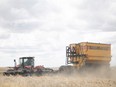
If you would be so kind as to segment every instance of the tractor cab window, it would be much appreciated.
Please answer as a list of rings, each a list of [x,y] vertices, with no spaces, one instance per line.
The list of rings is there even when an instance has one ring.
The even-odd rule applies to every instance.
[[[32,58],[20,58],[20,65],[23,66],[34,66],[34,59]]]

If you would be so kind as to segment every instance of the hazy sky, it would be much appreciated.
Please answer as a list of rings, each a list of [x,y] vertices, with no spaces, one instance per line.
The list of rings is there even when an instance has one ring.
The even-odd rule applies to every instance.
[[[71,43],[88,42],[96,42],[112,44],[112,59],[111,64],[112,66],[116,65],[116,11],[116,0],[0,0],[0,66],[13,66],[14,64],[13,59],[17,59],[17,62],[19,57],[26,56],[34,56],[36,61],[36,65],[44,65],[49,67],[54,66],[52,67],[59,66],[65,64],[65,47]]]

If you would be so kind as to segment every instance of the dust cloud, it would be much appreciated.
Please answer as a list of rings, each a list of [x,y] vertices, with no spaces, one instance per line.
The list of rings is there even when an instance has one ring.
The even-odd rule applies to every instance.
[[[35,76],[26,77],[18,76],[8,76],[10,77],[4,76],[0,76],[0,87],[116,87],[116,67],[111,67],[109,71],[107,71],[107,72],[102,69],[102,71],[98,70],[95,69],[94,72],[89,71],[83,72],[79,72],[73,71],[73,73],[67,73],[69,74],[63,73],[55,74],[40,76],[39,77]]]

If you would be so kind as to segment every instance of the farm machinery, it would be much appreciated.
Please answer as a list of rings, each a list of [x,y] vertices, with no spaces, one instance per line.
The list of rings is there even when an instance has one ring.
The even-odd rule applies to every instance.
[[[71,72],[75,70],[78,71],[86,71],[91,70],[91,72],[92,72],[98,69],[100,70],[101,67],[101,70],[108,70],[110,69],[111,53],[111,44],[96,43],[86,42],[80,42],[82,43],[77,43],[71,44],[68,46],[66,46],[66,65],[61,66],[59,69],[60,71]]]
[[[33,74],[37,75],[50,74],[54,74],[63,72],[68,73],[72,73],[74,71],[80,71],[78,72],[83,71],[81,72],[86,71],[84,72],[88,71],[93,72],[95,71],[100,72],[98,71],[101,67],[101,70],[105,70],[106,73],[110,68],[111,54],[111,44],[96,43],[86,42],[80,42],[82,43],[77,43],[71,44],[68,46],[66,46],[66,65],[61,66],[58,71],[57,69],[56,71],[52,69],[43,67],[44,66],[34,66],[34,57],[23,57],[19,58],[19,62],[20,62],[18,66],[15,59],[14,61],[15,65],[15,66],[3,73],[3,75],[8,75],[6,76],[13,75],[19,75],[26,76],[35,75]]]
[[[44,66],[35,66],[34,68],[34,57],[23,57],[19,58],[19,64],[18,66],[15,59],[14,62],[15,66],[13,67],[9,67],[9,69],[7,71],[3,72],[3,75],[10,76],[11,75],[15,76],[16,75],[28,76],[35,75],[41,75],[53,72],[53,70],[49,68],[45,68]]]

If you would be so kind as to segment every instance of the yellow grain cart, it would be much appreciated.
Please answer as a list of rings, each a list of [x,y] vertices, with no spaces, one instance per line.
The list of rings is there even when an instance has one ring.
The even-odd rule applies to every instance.
[[[99,66],[103,65],[109,67],[111,59],[111,44],[96,43],[84,42],[80,42],[82,43],[75,44],[71,44],[68,46],[66,48],[67,64],[73,64],[73,66],[75,66],[79,68],[79,69],[84,66],[89,66],[87,67],[92,66]]]

